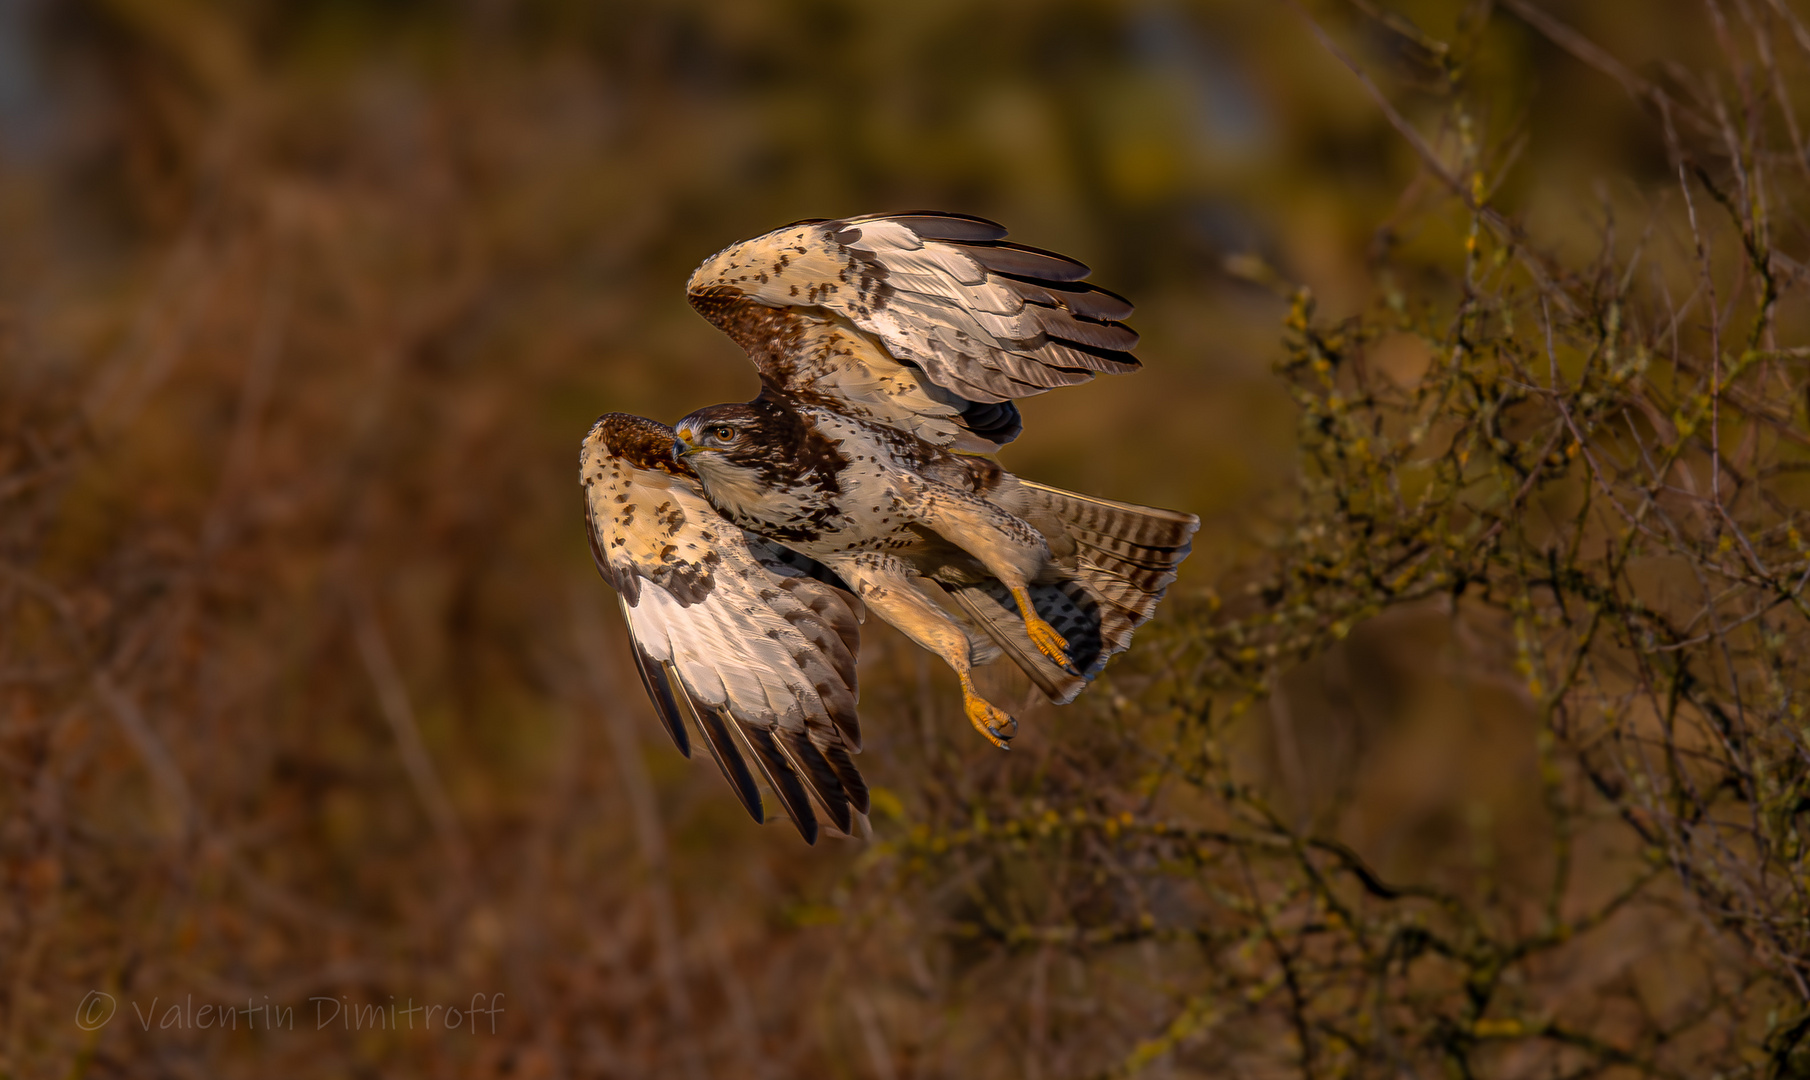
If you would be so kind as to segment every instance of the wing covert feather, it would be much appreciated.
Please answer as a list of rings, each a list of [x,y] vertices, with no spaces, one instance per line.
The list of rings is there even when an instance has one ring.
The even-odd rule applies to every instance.
[[[1066,256],[1005,241],[1005,229],[985,219],[929,211],[798,223],[726,248],[700,266],[687,285],[695,308],[747,349],[766,382],[785,392],[842,406],[840,410],[910,430],[936,444],[968,450],[991,450],[1016,437],[1021,427],[1013,400],[1089,380],[1100,372],[1130,372],[1141,365],[1130,353],[1139,337],[1121,321],[1133,310],[1124,298],[1082,282],[1089,268]]]

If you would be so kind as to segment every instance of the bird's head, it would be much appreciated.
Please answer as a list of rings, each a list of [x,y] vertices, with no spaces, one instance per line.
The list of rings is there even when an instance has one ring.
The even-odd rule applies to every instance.
[[[675,428],[674,456],[696,467],[702,459],[745,456],[752,448],[752,436],[760,418],[746,405],[726,404],[701,409],[682,419]]]
[[[682,419],[675,428],[674,459],[697,472],[708,488],[751,484],[772,470],[768,458],[775,444],[765,433],[764,416],[746,404],[724,404],[699,410]]]
[[[766,418],[760,410],[744,404],[725,404],[702,409],[687,416],[675,426],[674,459],[695,472],[715,506],[733,518],[762,519],[762,512],[782,483],[781,468],[772,458],[778,445],[765,429]]]
[[[713,504],[727,514],[762,520],[786,519],[802,512],[800,500],[816,499],[839,490],[837,473],[845,460],[833,444],[815,430],[791,403],[778,396],[765,394],[750,403],[712,406],[685,417],[677,426],[673,457],[696,472]]]

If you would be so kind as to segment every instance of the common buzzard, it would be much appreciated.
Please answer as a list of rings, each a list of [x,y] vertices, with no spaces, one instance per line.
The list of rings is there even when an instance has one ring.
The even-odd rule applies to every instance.
[[[737,744],[746,747],[807,841],[818,832],[812,798],[844,833],[867,808],[867,792],[849,754],[859,750],[855,659],[863,610],[871,610],[956,670],[970,723],[995,746],[1006,747],[1017,721],[974,691],[970,669],[1005,655],[1055,703],[1069,703],[1150,616],[1189,550],[1196,516],[1081,495],[1017,478],[986,457],[1022,430],[1014,399],[1139,367],[1125,299],[1081,281],[1090,271],[1070,258],[1006,242],[998,224],[965,215],[922,212],[797,223],[720,251],[690,277],[690,303],[751,354],[763,387],[753,402],[699,409],[672,429],[643,418],[608,413],[591,427],[580,461],[591,542],[600,572],[619,592],[645,686],[674,741],[688,754],[686,710],[751,815],[761,820],[760,795]]]

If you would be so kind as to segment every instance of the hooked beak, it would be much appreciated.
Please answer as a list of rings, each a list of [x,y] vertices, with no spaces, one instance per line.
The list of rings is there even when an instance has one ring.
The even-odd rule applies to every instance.
[[[675,460],[681,460],[698,452],[704,448],[691,443],[683,434],[675,434],[675,438],[673,450],[673,456]]]

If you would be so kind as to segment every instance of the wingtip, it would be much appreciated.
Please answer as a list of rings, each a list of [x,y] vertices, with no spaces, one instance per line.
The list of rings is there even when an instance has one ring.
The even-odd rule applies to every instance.
[[[1067,283],[1079,282],[1093,273],[1090,267],[1077,259],[1044,249],[996,239],[963,243],[963,250],[988,270],[1036,281]]]
[[[781,749],[771,730],[738,723],[735,729],[753,754],[757,766],[807,844],[814,844],[819,834],[818,822],[804,785]]]
[[[888,221],[902,225],[923,239],[965,241],[993,241],[1003,239],[1007,234],[1006,228],[997,222],[978,216],[954,212],[934,210],[914,210],[908,211],[870,214],[844,219],[849,225],[869,221]]]
[[[690,743],[670,672],[663,662],[657,661],[631,640],[630,647],[643,686],[665,730],[683,757],[690,758]],[[627,615],[625,602],[623,614]]]
[[[720,708],[699,708],[696,701],[692,699],[693,712],[708,749],[740,802],[757,824],[765,822],[764,808],[759,789],[740,752],[735,745],[728,727],[735,721]]]
[[[794,775],[798,777],[838,830],[848,834],[852,828],[851,801],[840,777],[820,750],[804,731],[784,732],[777,742],[793,768]]]

